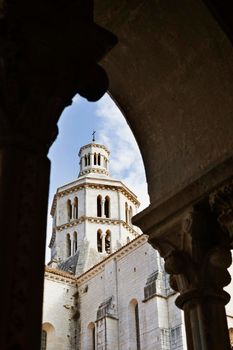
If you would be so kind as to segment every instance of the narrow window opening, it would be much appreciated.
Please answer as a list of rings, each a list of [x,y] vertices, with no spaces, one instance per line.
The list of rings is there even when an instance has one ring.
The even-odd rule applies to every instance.
[[[138,304],[136,304],[135,307],[135,318],[136,334],[137,350],[140,350],[140,335],[139,320],[139,315]]]
[[[98,157],[98,165],[101,165],[101,156],[99,152]]]
[[[108,218],[110,217],[110,199],[107,195],[105,198],[105,202],[104,207],[105,217]]]
[[[125,203],[125,220],[127,224],[128,222],[128,205],[126,201]]]
[[[77,250],[77,232],[74,232],[73,247],[73,254],[75,254]]]
[[[71,241],[70,234],[67,234],[66,240],[67,254],[67,259],[70,255],[71,257]]]
[[[67,203],[67,208],[68,220],[69,222],[72,218],[72,207],[71,200],[68,200]]]
[[[95,327],[93,327],[92,332],[92,346],[93,350],[95,350]]]
[[[79,198],[75,197],[74,202],[74,218],[77,219],[78,217],[78,199]]]
[[[132,227],[132,222],[133,212],[132,208],[130,205],[129,214],[129,223]]]
[[[90,165],[90,152],[88,155],[88,161],[87,162],[89,167]]]
[[[102,217],[102,199],[101,195],[98,195],[97,200],[97,217]]]
[[[85,166],[87,166],[87,155],[85,155]]]
[[[98,164],[97,163],[97,155],[98,154],[94,153],[94,165]]]
[[[101,253],[102,253],[102,231],[99,229],[97,232],[97,251]]]

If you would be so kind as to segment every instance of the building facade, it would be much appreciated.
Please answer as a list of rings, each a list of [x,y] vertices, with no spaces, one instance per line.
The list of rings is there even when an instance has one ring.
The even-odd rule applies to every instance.
[[[187,348],[185,335],[183,315],[174,302],[177,295],[169,286],[168,276],[165,272],[163,260],[147,241],[147,236],[131,223],[132,216],[136,214],[140,204],[136,196],[120,181],[109,177],[109,152],[105,146],[93,142],[80,148],[80,170],[78,179],[59,188],[54,197],[51,212],[53,219],[53,229],[50,243],[51,253],[51,260],[45,271],[43,318],[41,350],[139,350],[183,350]]]

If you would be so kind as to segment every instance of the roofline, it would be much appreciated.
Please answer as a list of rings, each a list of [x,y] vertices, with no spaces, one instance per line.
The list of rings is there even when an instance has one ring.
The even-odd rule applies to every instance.
[[[90,147],[94,146],[95,147],[104,149],[108,154],[109,156],[110,154],[110,152],[104,145],[93,142],[90,143],[81,147],[79,151],[78,156],[80,157],[81,152],[82,150],[87,148]]]

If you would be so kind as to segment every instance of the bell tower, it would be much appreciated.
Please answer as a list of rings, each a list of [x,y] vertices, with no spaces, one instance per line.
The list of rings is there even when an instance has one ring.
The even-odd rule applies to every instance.
[[[51,260],[50,265],[63,270],[79,275],[83,272],[139,235],[141,232],[138,228],[132,225],[132,216],[135,215],[140,204],[135,194],[120,181],[109,176],[109,159],[110,153],[104,145],[97,143],[93,140],[92,142],[81,147],[79,153],[80,163],[80,169],[78,178],[74,181],[58,188],[54,198],[51,210],[51,214],[53,218],[53,228],[52,237],[50,242],[51,254]]]

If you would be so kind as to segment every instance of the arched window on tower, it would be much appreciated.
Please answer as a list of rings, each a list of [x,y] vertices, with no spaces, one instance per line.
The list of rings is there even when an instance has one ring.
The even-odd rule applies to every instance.
[[[73,255],[76,253],[77,249],[77,233],[75,230],[73,237]]]
[[[90,152],[88,155],[88,167],[90,164]]]
[[[72,207],[71,200],[68,200],[67,203],[67,212],[68,216],[67,214],[68,218],[68,220],[69,222],[72,218]]]
[[[67,258],[71,256],[71,241],[70,234],[67,234],[66,239],[66,250],[67,250],[66,252]]]
[[[101,253],[102,253],[103,249],[102,251],[102,232],[100,228],[97,232],[97,251]]]
[[[107,196],[105,197],[104,208],[104,213],[106,218],[109,218],[110,216],[110,200],[109,196]]]
[[[132,222],[133,212],[132,208],[130,205],[129,212],[129,223],[132,227]]]
[[[98,154],[94,153],[94,165],[98,164],[97,163],[97,155]]]
[[[97,197],[97,217],[102,217],[102,197],[103,196],[99,195]]]
[[[105,249],[106,253],[110,254],[111,252],[111,231],[109,230],[106,231],[105,240]]]
[[[41,350],[46,350],[47,348],[47,332],[44,330],[42,330],[41,337]]]
[[[127,224],[128,222],[128,205],[126,201],[125,203],[125,220]]]
[[[74,219],[78,219],[78,199],[76,196],[74,199]]]
[[[84,159],[85,157],[85,165],[86,167],[88,163],[87,160],[87,155],[85,155]]]
[[[101,165],[101,156],[99,152],[98,157],[98,165]]]

